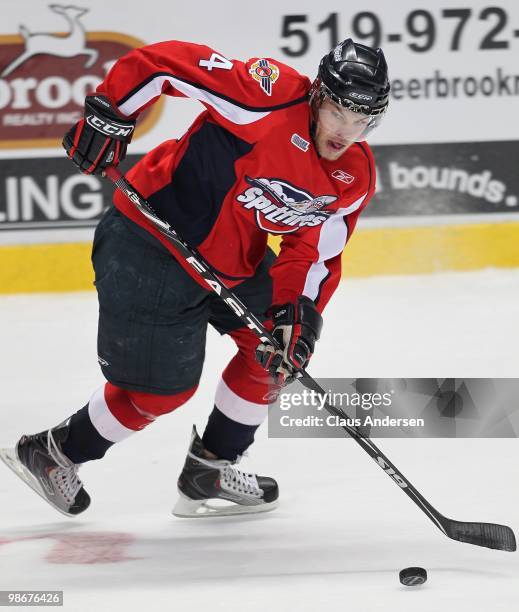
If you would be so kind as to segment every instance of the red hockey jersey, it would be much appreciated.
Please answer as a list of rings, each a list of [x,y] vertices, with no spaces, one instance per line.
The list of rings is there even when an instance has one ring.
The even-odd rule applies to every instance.
[[[205,46],[170,40],[132,51],[117,62],[97,90],[110,98],[123,115],[135,117],[163,94],[198,99],[205,108],[182,138],[164,142],[150,152],[126,174],[159,215],[204,256],[228,285],[232,286],[253,275],[266,250],[268,234],[282,235],[281,251],[271,270],[274,304],[286,303],[303,294],[314,300],[321,312],[338,285],[341,274],[341,254],[354,229],[358,217],[375,190],[375,166],[367,143],[355,143],[334,163],[320,158],[312,142],[310,110],[307,99],[310,80],[288,66],[271,58],[254,58],[245,62],[228,59]],[[118,191],[113,200],[119,210],[155,235],[175,254],[174,249]],[[189,266],[183,265],[190,274],[194,274]]]

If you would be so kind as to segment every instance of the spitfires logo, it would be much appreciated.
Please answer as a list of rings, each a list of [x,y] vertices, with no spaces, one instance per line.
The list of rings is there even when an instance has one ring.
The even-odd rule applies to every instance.
[[[273,84],[278,80],[280,73],[279,67],[271,63],[266,59],[260,59],[251,65],[249,72],[254,80],[256,80],[260,85],[262,89],[267,95],[271,96]]]
[[[313,227],[321,225],[332,213],[321,210],[337,200],[336,196],[325,195],[316,197],[282,180],[273,178],[254,178],[246,177],[246,182],[252,186],[248,188],[236,198],[246,210],[254,210],[256,222],[259,228],[272,234],[283,234],[295,232],[302,227]]]

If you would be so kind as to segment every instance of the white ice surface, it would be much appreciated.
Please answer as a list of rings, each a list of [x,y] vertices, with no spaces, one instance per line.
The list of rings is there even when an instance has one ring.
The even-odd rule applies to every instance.
[[[79,612],[184,610],[195,611],[376,611],[510,611],[519,609],[519,554],[482,549],[448,540],[350,439],[298,440],[269,439],[261,429],[251,453],[254,468],[279,480],[282,504],[277,511],[256,517],[184,520],[171,517],[177,475],[183,462],[192,422],[203,430],[220,370],[233,353],[232,342],[210,332],[203,381],[197,394],[187,405],[110,450],[103,461],[84,465],[80,474],[94,501],[84,516],[69,520],[54,511],[0,465],[0,589],[65,590],[65,610]],[[355,280],[343,283],[326,311],[324,333],[309,371],[317,377],[518,377],[519,270],[485,272]],[[96,360],[96,304],[94,292],[63,295],[8,296],[0,299],[0,359],[1,445],[12,445],[21,434],[49,428],[86,403],[91,392],[103,382]],[[380,440],[380,447],[437,508],[451,518],[506,523],[519,532],[519,442],[515,440]],[[424,587],[409,589],[398,584],[398,570],[415,564],[427,568],[430,578]]]

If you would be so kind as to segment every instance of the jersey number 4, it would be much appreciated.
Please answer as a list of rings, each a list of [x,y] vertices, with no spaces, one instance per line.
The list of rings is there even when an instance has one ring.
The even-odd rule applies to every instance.
[[[213,68],[217,68],[227,70],[231,70],[233,67],[233,63],[229,60],[223,56],[217,53],[212,53],[211,57],[207,60],[203,59],[199,61],[199,66],[205,68],[209,71],[213,71]]]

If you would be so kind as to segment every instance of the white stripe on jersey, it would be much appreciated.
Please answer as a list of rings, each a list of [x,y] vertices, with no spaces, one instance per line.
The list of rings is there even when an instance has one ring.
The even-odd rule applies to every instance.
[[[102,437],[111,442],[119,442],[136,432],[127,428],[119,422],[111,412],[106,402],[104,393],[105,389],[105,384],[93,394],[89,402],[88,409],[88,413],[91,421],[96,430]]]
[[[215,404],[218,410],[233,421],[247,425],[260,425],[266,418],[268,411],[268,405],[255,403],[245,400],[232,391],[221,377],[218,385],[215,397]]]
[[[315,301],[317,299],[321,282],[326,278],[328,271],[325,265],[326,261],[340,254],[344,249],[348,236],[348,227],[343,217],[354,212],[360,208],[367,194],[366,193],[346,208],[340,208],[323,223],[319,236],[318,249],[319,258],[317,262],[313,263],[308,271],[303,291],[304,295]]]
[[[168,80],[176,90],[190,98],[198,100],[213,107],[222,116],[232,122],[239,125],[244,125],[252,123],[261,119],[270,114],[270,111],[264,111],[258,112],[244,109],[216,95],[205,90],[184,82],[174,77],[165,75],[161,75],[156,77],[140,89],[119,107],[119,111],[125,115],[130,115],[134,113],[152,99],[160,95],[162,90],[163,84]]]

